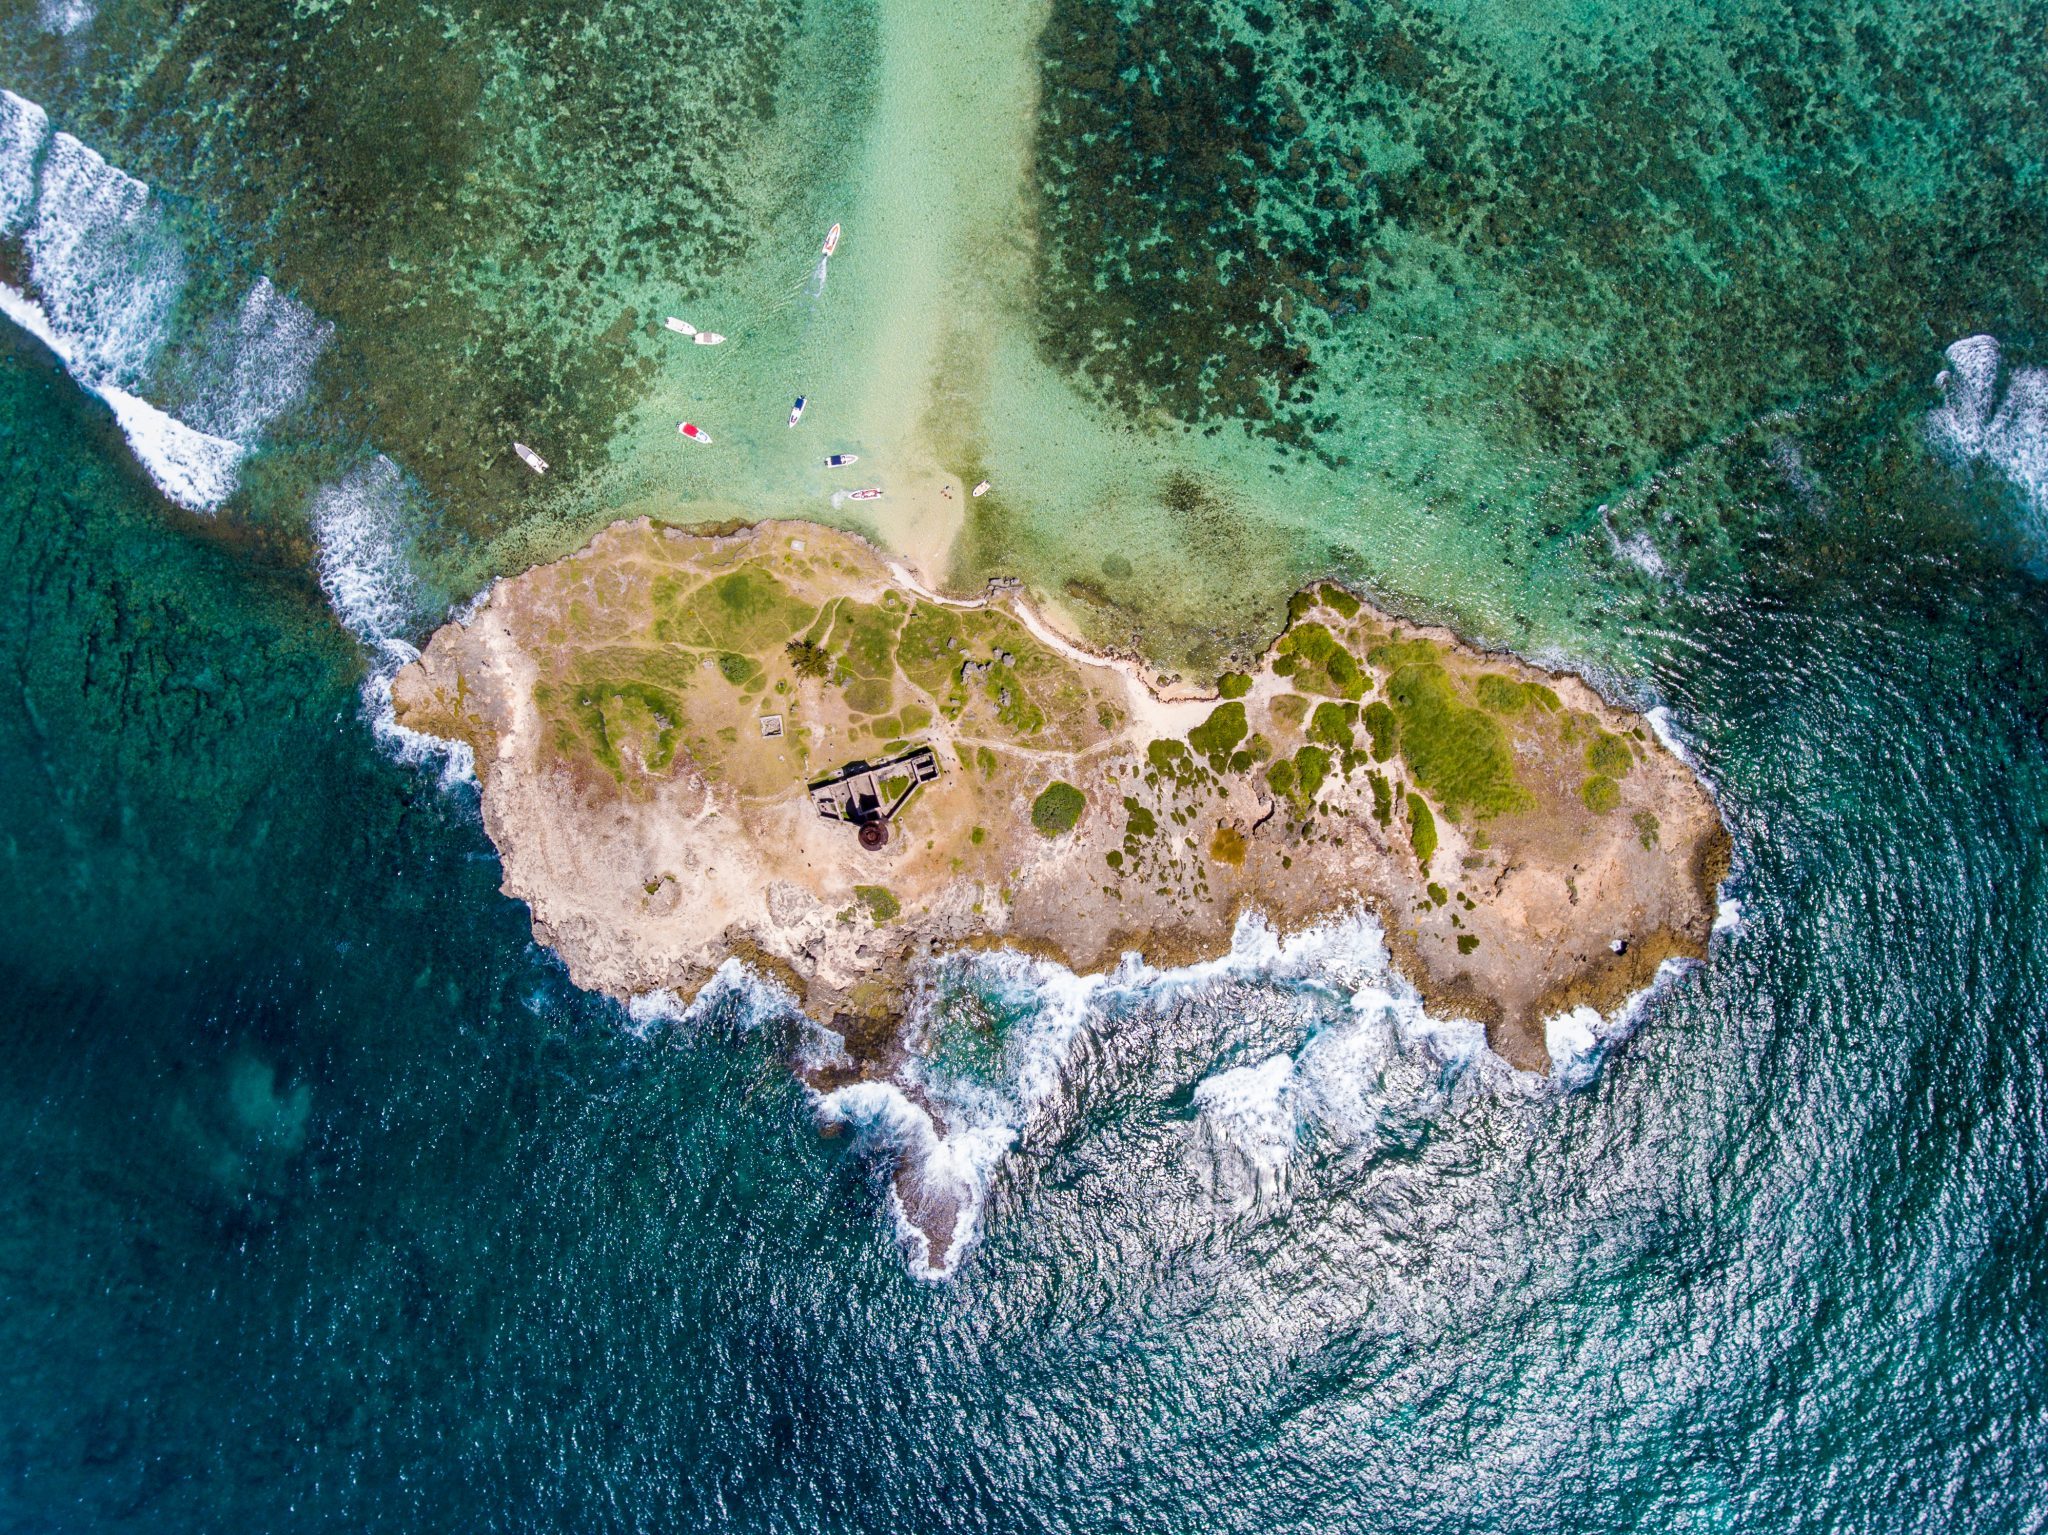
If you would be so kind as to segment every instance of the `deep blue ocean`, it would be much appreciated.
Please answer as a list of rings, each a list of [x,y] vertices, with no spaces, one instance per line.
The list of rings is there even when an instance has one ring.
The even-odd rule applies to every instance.
[[[578,993],[508,898],[469,783],[376,728],[376,676],[463,592],[434,586],[486,516],[374,397],[392,376],[341,335],[316,421],[242,467],[241,498],[217,516],[173,504],[109,406],[115,362],[88,381],[16,323],[0,334],[0,1529],[199,1531],[2043,1531],[2048,1524],[2048,376],[2034,364],[2039,158],[1960,188],[1942,231],[1954,286],[1871,299],[1898,323],[1847,345],[1776,331],[1787,398],[1707,431],[1725,336],[1703,332],[1683,451],[1632,439],[1608,504],[1499,508],[1499,559],[1473,590],[1578,560],[1559,607],[1526,613],[1527,636],[1577,655],[1615,693],[1659,705],[1717,793],[1736,846],[1729,921],[1712,948],[1551,1079],[1517,1077],[1454,1023],[1424,1019],[1359,921],[1283,941],[1248,931],[1235,962],[1086,984],[1017,958],[956,964],[933,982],[932,1069],[991,1129],[975,1243],[947,1282],[914,1275],[888,1210],[901,1138],[884,1113],[830,1135],[788,1065],[806,1025],[740,977],[678,1016]],[[406,465],[437,549],[401,597],[324,559],[351,521],[304,526],[305,487],[383,474],[331,445],[368,421]],[[185,399],[256,401],[190,365]],[[1619,394],[1647,416],[1656,390],[1634,379]],[[1545,431],[1599,414],[1581,395]]]

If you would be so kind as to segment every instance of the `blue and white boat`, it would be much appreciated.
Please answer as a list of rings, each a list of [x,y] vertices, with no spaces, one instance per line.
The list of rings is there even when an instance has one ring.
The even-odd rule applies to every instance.
[[[850,466],[858,461],[858,455],[851,453],[835,453],[825,458],[824,465],[828,468],[838,468]]]
[[[806,396],[798,395],[789,414],[787,425],[793,428],[799,423],[806,407]]]

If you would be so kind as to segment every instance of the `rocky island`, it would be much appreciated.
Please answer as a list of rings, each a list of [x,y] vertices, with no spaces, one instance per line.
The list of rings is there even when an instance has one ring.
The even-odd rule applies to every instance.
[[[1006,585],[967,601],[939,597],[854,535],[794,522],[700,535],[642,520],[614,525],[574,556],[497,583],[466,620],[445,625],[393,685],[401,723],[474,748],[485,822],[514,895],[579,985],[625,998],[668,989],[689,998],[733,955],[777,975],[849,1044],[841,1077],[893,1070],[907,977],[924,958],[966,946],[1011,946],[1087,972],[1134,950],[1164,964],[1220,954],[1248,908],[1285,930],[1360,902],[1377,913],[1398,962],[1434,1012],[1483,1020],[1493,1049],[1519,1067],[1545,1067],[1544,1020],[1580,1003],[1608,1009],[1648,983],[1663,959],[1704,954],[1728,843],[1708,794],[1637,717],[1613,708],[1584,684],[1386,616],[1332,583],[1301,592],[1265,656],[1199,690],[1164,688],[1139,666],[1076,648]]]

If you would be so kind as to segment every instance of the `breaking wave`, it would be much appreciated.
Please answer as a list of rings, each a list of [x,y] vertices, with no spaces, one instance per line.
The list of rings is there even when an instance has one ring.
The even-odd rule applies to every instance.
[[[49,347],[77,382],[109,404],[136,457],[168,500],[190,511],[215,512],[236,488],[240,464],[272,423],[303,398],[332,328],[260,277],[234,313],[198,328],[207,341],[190,368],[159,377],[159,365],[189,287],[185,252],[152,190],[68,133],[52,132],[44,109],[12,92],[0,91],[0,236],[19,240],[29,278],[27,291],[0,282],[0,311]]]
[[[1076,1085],[1118,1031],[1177,1008],[1220,1035],[1251,996],[1275,1000],[1294,1042],[1209,1071],[1191,1090],[1190,1169],[1219,1205],[1235,1213],[1285,1208],[1291,1178],[1310,1156],[1367,1157],[1408,1143],[1476,1093],[1523,1101],[1581,1089],[1634,1027],[1650,998],[1690,965],[1675,961],[1610,1017],[1585,1008],[1549,1021],[1546,1032],[1554,1066],[1547,1078],[1516,1070],[1490,1051],[1478,1022],[1431,1017],[1415,989],[1393,969],[1379,922],[1361,910],[1284,938],[1255,913],[1240,919],[1229,952],[1211,962],[1160,970],[1132,955],[1107,974],[1080,977],[1055,964],[1010,953],[951,955],[923,977],[904,1031],[910,1057],[890,1081],[859,1081],[816,1096],[821,1123],[853,1131],[856,1147],[886,1169],[890,1218],[914,1276],[935,1281],[950,1278],[978,1238],[992,1187],[1022,1143],[1054,1140],[1075,1109]]]
[[[1949,365],[1934,379],[1943,402],[1928,413],[1926,426],[1929,443],[1954,463],[1982,461],[1992,465],[2018,492],[2022,505],[2022,531],[2037,554],[2048,554],[2048,369],[2021,367],[2008,372],[2002,399],[1997,391],[2004,364],[2001,342],[1987,334],[1958,339],[1944,351]]]
[[[378,742],[393,759],[409,766],[439,766],[443,787],[474,780],[474,754],[468,744],[447,741],[406,728],[397,721],[391,691],[395,675],[420,654],[405,636],[424,618],[422,596],[406,549],[415,495],[406,477],[394,462],[380,454],[314,495],[308,514],[316,542],[318,579],[334,613],[370,654],[370,666],[361,691],[364,716]]]

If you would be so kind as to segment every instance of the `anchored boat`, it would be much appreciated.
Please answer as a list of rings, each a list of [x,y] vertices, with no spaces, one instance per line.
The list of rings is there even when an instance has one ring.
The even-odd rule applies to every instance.
[[[677,429],[680,435],[695,442],[706,444],[711,443],[713,439],[709,434],[691,422],[680,422]]]
[[[828,258],[835,253],[841,236],[841,225],[836,223],[831,226],[822,247],[822,254]]]
[[[792,428],[798,424],[805,410],[807,402],[805,395],[798,395],[795,400],[788,417],[787,425]]]
[[[847,499],[857,501],[864,501],[880,499],[884,493],[880,487],[871,487],[857,490],[848,493]]]
[[[977,483],[972,489],[971,495],[976,498],[983,496],[991,487],[991,482],[985,479]]]
[[[725,339],[713,330],[700,330],[687,319],[677,319],[671,314],[663,323],[679,336],[687,336],[699,346],[716,346]]]
[[[699,330],[688,322],[670,315],[664,322],[666,328],[679,334],[690,337],[697,345],[717,345],[723,343],[726,338],[722,334]]]
[[[850,453],[835,453],[825,458],[824,463],[826,468],[838,468],[850,466],[858,461],[858,455]]]
[[[516,455],[536,474],[545,474],[549,467],[548,462],[534,450],[526,445],[515,441],[512,446]]]

